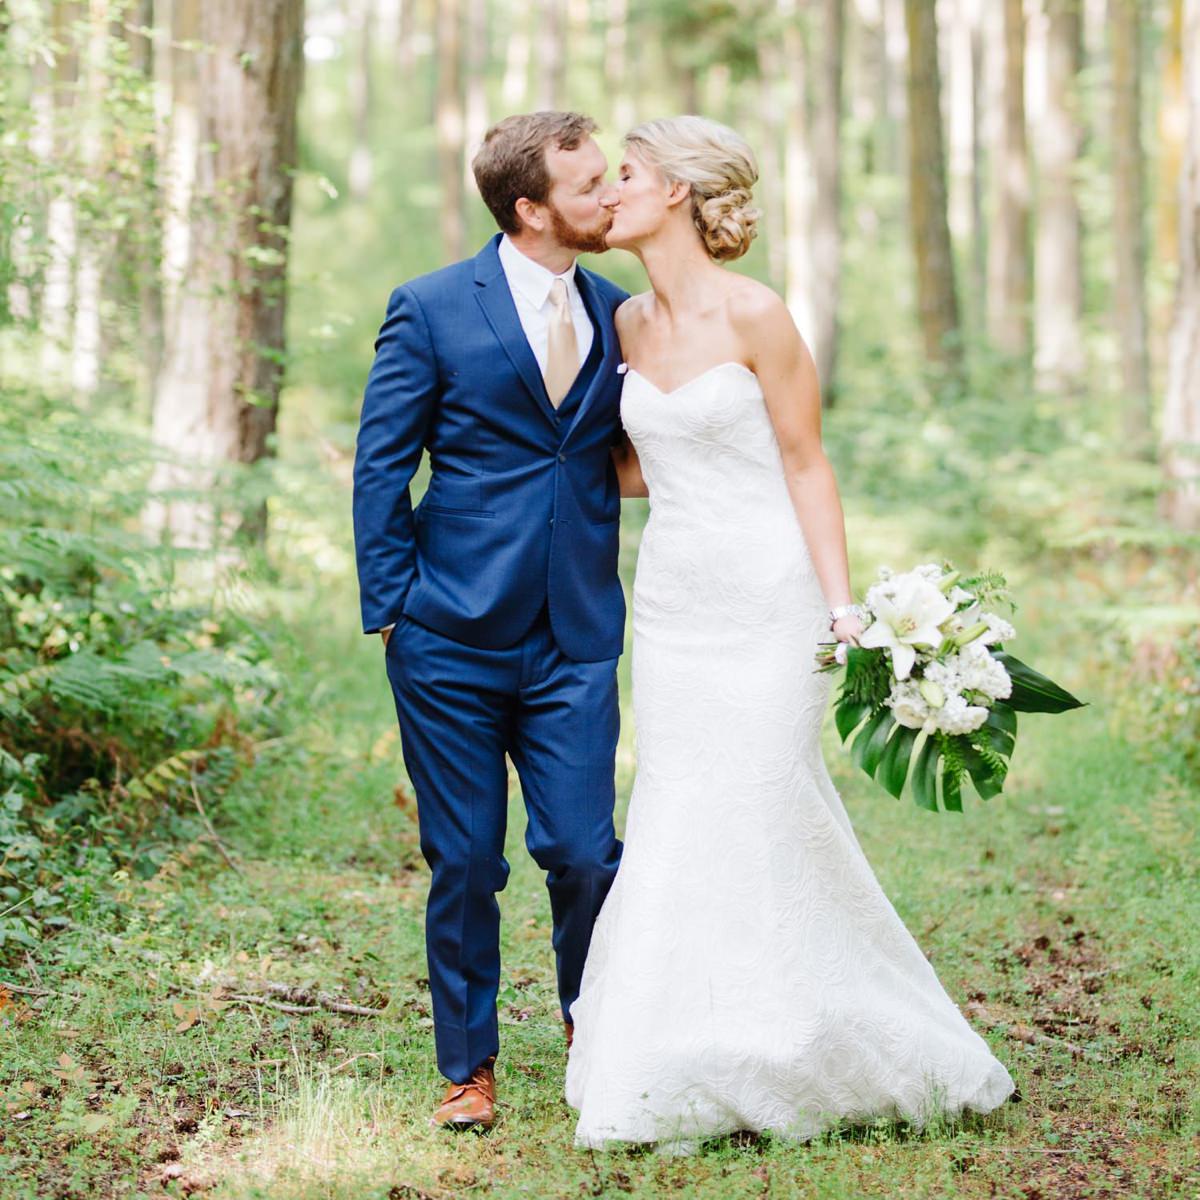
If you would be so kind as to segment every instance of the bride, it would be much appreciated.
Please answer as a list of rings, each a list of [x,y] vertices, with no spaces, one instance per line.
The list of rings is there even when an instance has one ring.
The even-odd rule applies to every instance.
[[[819,741],[829,676],[814,673],[815,646],[830,636],[853,643],[863,628],[849,585],[843,516],[832,469],[821,447],[818,379],[810,356],[783,303],[769,288],[718,265],[744,254],[755,232],[750,191],[758,175],[751,150],[733,130],[690,115],[648,122],[627,134],[608,242],[639,256],[651,289],[626,301],[616,317],[626,363],[621,415],[630,442],[617,457],[623,494],[651,497],[633,593],[633,703],[639,756],[620,869],[597,921],[573,1018],[565,1097],[579,1113],[576,1146],[649,1141],[686,1153],[703,1137],[746,1129],[806,1140],[844,1120],[901,1117],[921,1127],[935,1114],[993,1110],[1015,1090],[1009,1073],[960,1013],[878,884],[825,767]]]

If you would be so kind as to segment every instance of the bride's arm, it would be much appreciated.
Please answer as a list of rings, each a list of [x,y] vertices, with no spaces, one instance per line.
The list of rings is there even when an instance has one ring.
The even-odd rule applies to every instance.
[[[621,498],[648,497],[649,491],[644,479],[637,453],[627,434],[622,433],[621,441],[612,448],[612,457],[617,473]]]
[[[638,455],[627,434],[622,430],[620,440],[613,448],[612,455],[618,478],[621,498],[648,497],[649,491],[643,476]],[[633,336],[632,327],[640,296],[632,296],[623,301],[614,314],[614,322],[624,359],[629,360],[629,347]]]
[[[821,410],[819,382],[815,364],[783,301],[766,287],[754,289],[752,299],[738,304],[735,320],[749,362],[758,377],[781,452],[788,490],[827,604],[833,608],[853,601],[850,587],[844,516],[833,470],[820,441]],[[841,640],[856,639],[863,627],[856,617],[844,616],[833,628]]]

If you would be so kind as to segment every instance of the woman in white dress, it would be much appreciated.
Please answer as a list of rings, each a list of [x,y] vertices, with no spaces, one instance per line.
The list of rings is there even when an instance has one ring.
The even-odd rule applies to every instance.
[[[960,1013],[878,884],[825,767],[819,739],[830,679],[813,671],[817,644],[830,638],[853,642],[863,627],[851,600],[842,512],[832,468],[821,447],[819,387],[813,362],[783,303],[769,288],[718,265],[745,252],[755,229],[753,152],[732,129],[695,116],[650,122],[627,134],[609,243],[638,255],[652,286],[619,309],[617,326],[627,365],[621,413],[630,444],[619,457],[623,493],[651,498],[633,589],[633,701],[638,760],[620,869],[595,927],[574,1018],[565,1096],[580,1113],[574,1141],[581,1147],[650,1142],[687,1152],[702,1138],[743,1129],[806,1140],[842,1121],[898,1116],[922,1127],[934,1113],[988,1112],[1015,1091],[1010,1075]]]

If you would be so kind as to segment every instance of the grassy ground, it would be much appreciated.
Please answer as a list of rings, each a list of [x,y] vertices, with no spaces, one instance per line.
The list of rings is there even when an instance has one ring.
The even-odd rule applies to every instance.
[[[852,770],[828,729],[827,752],[856,828],[881,883],[954,997],[1010,1069],[1022,1097],[988,1117],[914,1133],[885,1121],[796,1147],[769,1138],[713,1141],[691,1160],[630,1151],[597,1156],[571,1149],[572,1115],[562,1100],[564,1049],[555,1011],[548,903],[540,875],[523,849],[524,813],[514,790],[508,843],[513,872],[502,901],[504,924],[499,1124],[488,1137],[436,1134],[425,1123],[442,1085],[434,1066],[422,933],[425,877],[377,642],[360,637],[347,575],[314,612],[309,595],[295,594],[288,669],[309,713],[300,731],[231,796],[221,826],[236,872],[205,842],[187,849],[151,882],[126,881],[124,917],[111,934],[94,929],[62,934],[55,971],[21,973],[22,985],[50,993],[12,996],[0,1015],[0,1196],[13,1198],[207,1193],[215,1197],[529,1197],[1200,1196],[1200,965],[1195,806],[1176,774],[1169,746],[1149,753],[1122,740],[1097,679],[1095,655],[1067,624],[1064,580],[1049,572],[1020,579],[1022,652],[1093,704],[1063,718],[1027,718],[1006,794],[961,816],[928,814],[890,798]],[[850,517],[859,581],[880,561],[917,562],[924,547],[905,546],[903,526]],[[229,995],[285,1000],[269,983],[385,1010],[378,1017],[286,1012]],[[626,720],[618,768],[622,811],[632,776],[632,729]],[[626,572],[635,550],[637,514],[629,523]]]

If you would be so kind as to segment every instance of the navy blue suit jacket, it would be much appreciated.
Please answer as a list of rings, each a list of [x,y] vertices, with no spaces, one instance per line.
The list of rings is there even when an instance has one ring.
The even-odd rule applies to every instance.
[[[522,329],[498,254],[499,234],[473,258],[411,281],[391,293],[365,391],[354,468],[353,521],[364,633],[373,633],[402,615],[471,646],[497,650],[517,643],[547,600],[552,628],[563,654],[582,662],[616,658],[622,651],[625,607],[617,570],[620,496],[609,451],[619,435],[620,355],[612,314],[627,294],[606,279],[577,266],[575,278],[600,340],[600,360],[589,387],[568,416],[550,404],[535,356]],[[432,477],[422,502],[413,509],[409,488],[424,449],[430,454]]]

